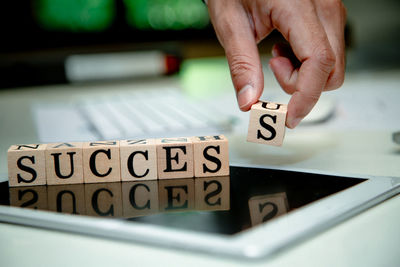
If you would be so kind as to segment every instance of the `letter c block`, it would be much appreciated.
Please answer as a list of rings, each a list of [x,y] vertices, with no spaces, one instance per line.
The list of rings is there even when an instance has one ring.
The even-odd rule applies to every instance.
[[[83,161],[84,179],[84,183],[93,183],[116,182],[121,181],[120,172],[120,162],[119,141],[98,141],[96,142],[88,142],[84,143],[83,148]]]
[[[248,131],[247,141],[250,142],[258,143],[276,146],[280,146],[282,145],[285,133],[285,126],[287,110],[287,104],[280,104],[269,102],[264,102],[260,101],[251,107],[249,124]]]

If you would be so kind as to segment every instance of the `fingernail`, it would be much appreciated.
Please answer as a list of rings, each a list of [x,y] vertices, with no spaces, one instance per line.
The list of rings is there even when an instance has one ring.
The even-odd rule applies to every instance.
[[[273,57],[277,57],[278,55],[277,51],[276,50],[274,46],[271,52]]]
[[[237,94],[237,99],[240,110],[241,109],[252,103],[253,100],[255,96],[255,92],[254,88],[250,85],[247,85],[242,88],[242,90],[241,88]]]
[[[288,124],[289,128],[293,129],[301,122],[302,118],[296,118],[291,120],[290,120]]]

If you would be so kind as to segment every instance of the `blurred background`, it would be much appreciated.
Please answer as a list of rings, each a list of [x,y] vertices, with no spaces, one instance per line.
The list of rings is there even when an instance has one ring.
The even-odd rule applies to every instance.
[[[224,53],[217,40],[210,22],[206,6],[199,0],[20,0],[3,2],[0,14],[0,87],[5,88],[46,84],[67,83],[76,80],[68,69],[69,60],[72,55],[106,55],[117,52],[159,51],[168,56],[169,68],[160,74],[169,74],[178,72],[183,61],[198,58],[223,57]],[[348,10],[348,20],[346,32],[348,59],[348,71],[399,69],[400,11],[400,0],[346,0],[344,2]],[[275,32],[260,44],[260,53],[268,55],[273,44],[283,39]],[[85,57],[83,60],[73,61],[73,68],[79,68],[78,64],[85,64]],[[119,78],[129,78],[129,74],[113,75]],[[83,77],[80,81],[90,80],[94,77]]]

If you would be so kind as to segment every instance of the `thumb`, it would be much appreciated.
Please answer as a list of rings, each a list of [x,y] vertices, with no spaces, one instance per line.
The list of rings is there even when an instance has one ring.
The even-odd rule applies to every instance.
[[[210,16],[214,26],[217,35],[225,51],[229,66],[232,80],[236,93],[239,108],[243,111],[248,111],[253,103],[257,102],[262,93],[264,83],[263,78],[262,68],[253,29],[248,15],[242,5],[238,3],[239,1],[214,1],[209,1],[209,6]]]

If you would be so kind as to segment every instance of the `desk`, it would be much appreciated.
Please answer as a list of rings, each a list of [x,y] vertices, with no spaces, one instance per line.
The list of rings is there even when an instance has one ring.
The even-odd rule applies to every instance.
[[[227,258],[209,257],[203,254],[145,246],[90,237],[5,224],[0,224],[0,260],[3,266],[30,266],[34,265],[47,266],[61,265],[70,266],[80,265],[115,266],[145,266],[164,265],[181,266],[189,264],[193,266],[236,266],[250,265],[279,266],[395,266],[400,262],[400,196],[396,196],[323,233],[287,250],[272,258],[251,262],[233,261]],[[392,129],[357,130],[329,131],[313,126],[311,127],[301,127],[288,133],[285,146],[280,150],[267,147],[257,148],[256,152],[273,166],[307,169],[316,169],[333,172],[391,176],[400,176],[400,148],[390,140]],[[257,157],[247,154],[243,148],[245,136],[238,130],[230,136],[231,148],[231,162],[254,163]],[[370,79],[381,81],[383,93],[385,83],[400,84],[400,72],[369,75]],[[364,76],[349,75],[343,89],[352,92],[358,89],[351,86],[357,85]],[[9,103],[18,103],[18,97],[22,98],[23,92],[19,91],[8,96]],[[43,89],[37,89],[29,94],[39,97]]]

